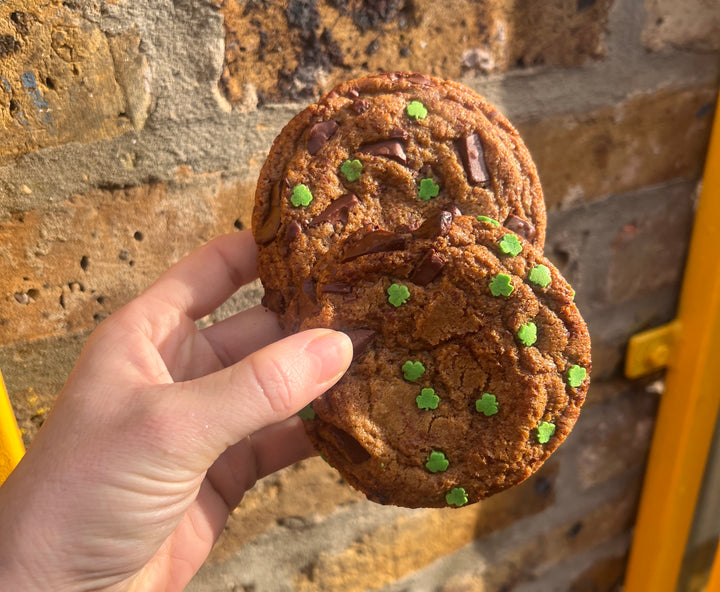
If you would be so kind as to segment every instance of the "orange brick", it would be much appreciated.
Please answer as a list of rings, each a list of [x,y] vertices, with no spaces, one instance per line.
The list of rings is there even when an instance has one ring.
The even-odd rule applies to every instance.
[[[718,91],[710,86],[678,90],[665,90],[633,97],[620,104],[581,114],[560,115],[539,120],[515,121],[537,165],[548,207],[555,208],[577,202],[629,191],[679,178],[696,178],[701,174],[712,121],[712,106]]]

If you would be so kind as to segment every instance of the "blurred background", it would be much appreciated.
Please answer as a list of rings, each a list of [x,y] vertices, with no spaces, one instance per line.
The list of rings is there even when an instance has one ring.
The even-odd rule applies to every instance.
[[[260,482],[234,513],[211,557],[188,589],[195,592],[376,591],[385,592],[603,592],[621,589],[663,378],[662,373],[631,381],[622,377],[625,349],[630,335],[669,322],[675,315],[718,90],[720,71],[720,7],[715,0],[447,0],[193,0],[6,0],[0,4],[0,365],[26,446],[30,444],[94,325],[138,293],[173,262],[214,236],[249,226],[256,179],[273,138],[295,113],[342,79],[385,70],[414,70],[464,82],[494,103],[520,130],[538,167],[549,212],[546,254],[572,283],[593,338],[593,380],[586,406],[573,434],[537,475],[518,487],[461,510],[411,510],[374,505],[352,490],[319,458],[300,463]],[[684,563],[683,590],[696,590],[712,559],[719,526],[709,518],[694,532],[692,561]],[[252,284],[203,322],[209,323],[258,302],[263,289]]]

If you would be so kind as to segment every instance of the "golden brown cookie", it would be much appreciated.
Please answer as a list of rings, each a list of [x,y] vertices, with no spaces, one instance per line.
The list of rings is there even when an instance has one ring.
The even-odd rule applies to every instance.
[[[339,384],[314,402],[304,423],[315,446],[349,483],[377,502],[413,507],[469,504],[521,482],[540,466],[572,430],[587,391],[591,347],[585,324],[574,305],[572,289],[536,248],[508,230],[469,216],[458,216],[446,225],[436,224],[437,233],[395,233],[367,228],[319,261],[309,279],[307,308],[301,327],[329,327],[347,332],[356,344],[354,363]]]
[[[540,248],[544,245],[546,218],[543,197],[535,166],[520,137],[507,119],[475,92],[459,84],[417,74],[391,73],[345,82],[294,117],[275,140],[259,178],[253,220],[254,235],[260,247],[259,262],[269,308],[279,313],[288,330],[297,329],[297,297],[291,290],[301,285],[320,256],[369,223],[391,231],[418,228],[430,215],[442,210],[464,215],[492,217]]]

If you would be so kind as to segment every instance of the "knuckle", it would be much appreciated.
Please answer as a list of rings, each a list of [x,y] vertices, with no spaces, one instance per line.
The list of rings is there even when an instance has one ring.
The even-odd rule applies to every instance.
[[[278,414],[293,412],[293,400],[294,382],[287,368],[273,358],[258,358],[251,355],[248,359],[252,382],[258,395],[264,400],[272,411]]]

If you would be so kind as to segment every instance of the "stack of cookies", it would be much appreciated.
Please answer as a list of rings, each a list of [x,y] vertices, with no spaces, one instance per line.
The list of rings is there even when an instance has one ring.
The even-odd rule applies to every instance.
[[[591,362],[589,333],[573,301],[574,292],[555,267],[543,256],[546,222],[544,199],[534,164],[519,135],[505,117],[472,90],[456,83],[414,73],[389,73],[343,83],[293,118],[276,139],[259,177],[253,221],[266,306],[276,313],[287,333],[315,327],[327,327],[346,332],[354,342],[354,361],[342,380],[302,413],[309,437],[321,455],[353,486],[378,503],[413,507],[461,507],[518,484],[539,468],[571,431],[587,392]]]

